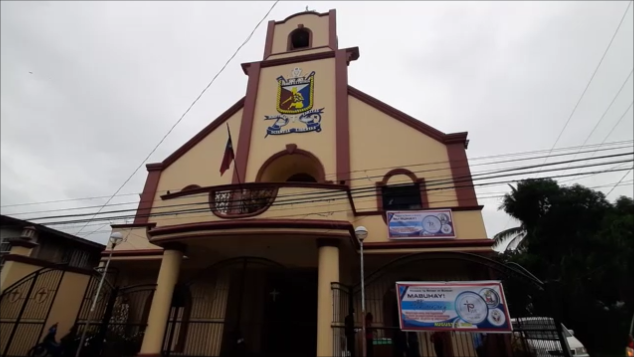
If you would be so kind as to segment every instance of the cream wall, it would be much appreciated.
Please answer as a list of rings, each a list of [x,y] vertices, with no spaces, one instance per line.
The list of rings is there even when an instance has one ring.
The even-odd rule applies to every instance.
[[[312,31],[312,47],[314,48],[328,45],[329,33],[329,16],[319,16],[315,14],[306,14],[291,18],[284,23],[276,23],[273,41],[272,54],[287,52],[287,43],[289,34],[294,30],[297,29],[299,24],[303,24],[304,26]],[[276,58],[275,56],[271,56],[270,59]]]
[[[187,186],[193,184],[203,187],[231,184],[234,162],[231,167],[222,177],[219,172],[228,137],[225,123],[211,133],[168,167],[162,171],[152,207],[150,222],[155,222],[160,226],[178,224],[173,220],[179,216],[156,216],[157,213],[168,211],[200,209],[207,207],[207,195],[189,196],[180,200],[170,200],[164,201],[159,197],[169,192],[178,192]],[[226,121],[231,129],[234,151],[238,147],[240,127],[243,110],[241,109]],[[191,213],[187,215],[201,221],[215,216],[208,210],[199,213]]]
[[[295,143],[299,148],[309,151],[319,158],[327,174],[335,171],[335,111],[335,59],[327,59],[265,68],[261,69],[250,148],[245,181],[250,182],[255,181],[257,173],[262,165],[270,156],[285,149],[287,144]],[[292,70],[297,67],[302,68],[302,77],[315,71],[314,84],[314,102],[313,109],[324,109],[322,116],[321,132],[298,133],[282,135],[271,135],[265,137],[267,129],[274,121],[264,119],[267,115],[272,116],[278,114],[276,109],[277,101],[278,76],[289,78]]]
[[[116,245],[114,251],[122,250],[137,250],[135,249],[146,250],[153,249],[162,250],[163,248],[150,243],[147,237],[147,229],[144,227],[140,227],[138,228],[113,228],[112,231],[113,233],[118,232],[122,233],[123,241]],[[110,244],[106,247],[106,252],[111,248]]]
[[[375,188],[376,182],[380,182],[389,171],[396,168],[404,168],[414,173],[419,178],[425,178],[429,207],[455,207],[459,204],[451,181],[452,175],[446,145],[412,128],[349,95],[350,147],[351,186],[357,211],[372,211],[377,209],[377,200]],[[453,211],[457,239],[482,239],[487,238],[481,213],[478,209],[471,211]],[[386,224],[381,216],[358,217],[355,221],[356,225],[365,225],[369,232],[368,242],[388,241]],[[396,175],[389,179],[388,184],[404,183],[411,182],[410,177],[403,175]]]
[[[59,339],[64,336],[69,332],[73,325],[83,301],[85,291],[90,280],[90,275],[66,271],[60,284],[54,301],[40,338],[46,335],[49,327],[56,323],[58,324],[58,330],[57,335]]]
[[[374,186],[375,182],[380,181],[387,172],[394,168],[405,168],[415,173],[417,177],[426,179],[427,189],[431,189],[454,186],[451,184],[438,185],[434,181],[451,179],[452,175],[448,160],[448,153],[445,145],[396,120],[353,97],[349,96],[349,118],[351,131],[350,140],[350,164],[352,180],[351,184],[352,190]],[[455,190],[451,189],[428,191],[429,207],[449,207],[458,205]],[[354,200],[358,210],[369,210],[376,207],[376,197]],[[401,175],[393,177],[388,183],[411,182],[410,178]]]

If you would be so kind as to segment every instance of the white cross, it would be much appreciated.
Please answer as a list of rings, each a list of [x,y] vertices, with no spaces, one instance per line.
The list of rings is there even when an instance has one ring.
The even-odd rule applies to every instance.
[[[272,296],[273,302],[277,301],[276,300],[277,295],[281,294],[275,289],[269,294]]]

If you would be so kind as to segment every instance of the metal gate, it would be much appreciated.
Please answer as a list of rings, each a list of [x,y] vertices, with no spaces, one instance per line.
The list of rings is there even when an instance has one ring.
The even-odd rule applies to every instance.
[[[100,290],[99,287],[100,276],[93,276],[85,292],[83,301],[77,316],[73,332],[75,341],[79,342],[85,329],[86,331],[81,356],[99,357],[135,356],[140,349],[156,284],[147,284],[124,287],[113,287],[106,278]],[[90,312],[95,297],[97,296],[94,310]]]
[[[64,264],[40,269],[25,277],[7,288],[0,296],[0,352],[2,357],[26,356],[30,348],[37,344],[42,334],[67,266]]]
[[[332,283],[332,292],[334,304],[332,325],[333,335],[333,356],[350,357],[360,356],[364,344],[377,355],[431,357],[439,355],[474,357],[485,356],[543,357],[557,355],[571,357],[565,336],[566,331],[558,320],[556,311],[550,308],[547,289],[543,283],[519,266],[503,264],[475,254],[452,252],[415,254],[394,260],[372,273],[365,275],[365,294],[366,312],[372,316],[371,340],[361,335],[361,284],[351,286],[339,283]],[[400,330],[395,288],[396,281],[456,281],[501,279],[512,319],[513,334],[480,334],[458,331],[439,333],[432,338],[432,334],[427,332],[404,332]]]
[[[316,285],[316,272],[289,269],[278,263],[264,258],[248,257],[239,257],[220,262],[202,270],[190,280],[178,286],[174,295],[163,343],[163,356],[189,357],[242,355],[275,356],[283,355],[279,348],[292,348],[296,355],[301,356],[304,349],[311,351],[308,355],[314,355],[316,348]],[[314,314],[304,313],[307,309],[296,309],[297,302],[308,303],[307,299],[298,299],[296,293],[303,293],[307,296],[314,297]],[[314,285],[315,292],[305,290]],[[308,288],[298,290],[297,285]]]

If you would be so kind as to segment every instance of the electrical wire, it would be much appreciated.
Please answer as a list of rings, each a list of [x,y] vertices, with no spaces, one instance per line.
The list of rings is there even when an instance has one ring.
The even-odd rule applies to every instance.
[[[625,173],[621,178],[609,191],[605,196],[607,198],[614,190],[632,171],[632,169],[631,169]]]
[[[603,62],[617,35],[625,19],[631,5],[632,5],[632,1],[630,1],[627,6],[614,33],[613,34],[599,62],[593,72],[591,76],[580,97],[573,108],[572,112],[570,114],[551,149],[551,150],[555,148],[566,129],[571,120],[576,112],[579,105],[585,96],[585,95]],[[547,158],[543,161],[545,162],[549,159]]]
[[[97,212],[96,214],[100,212],[125,186],[134,176],[145,163],[184,118],[204,94],[211,86],[228,65],[235,57],[242,48],[247,44],[261,24],[268,16],[280,0],[276,0],[262,18],[256,25],[246,39],[236,50],[196,98],[162,138],[158,143],[143,160],[132,173],[124,182]],[[82,227],[79,232],[83,231]]]
[[[504,163],[514,163],[520,161],[528,161],[543,158],[544,156],[521,157],[526,153],[516,153],[515,155],[520,157],[514,159],[488,162],[476,164],[460,166],[456,168],[496,165]],[[628,145],[603,148],[598,148],[591,150],[557,154],[550,157],[574,155],[589,153],[596,154],[596,152],[626,149],[634,147],[630,144]],[[103,205],[94,205],[92,206],[86,206],[66,208],[46,210],[11,213],[12,216],[61,211],[68,211],[95,208],[101,207]],[[413,173],[427,173],[435,171],[443,171],[449,168],[451,163],[456,161],[441,161],[437,162],[412,164],[406,167],[423,166],[441,164],[447,164],[446,167],[438,168],[430,170],[416,171]],[[137,205],[141,202],[150,202],[154,203],[163,201],[163,199],[157,199],[153,198],[150,200],[144,200],[111,204],[107,207],[129,205],[135,204]],[[364,180],[372,178],[383,178],[384,175],[366,176],[351,179],[351,181],[360,180]],[[481,157],[470,160],[472,161],[509,156],[508,155],[496,155],[485,157]],[[616,143],[611,143],[605,145],[601,144],[601,146],[611,146]],[[539,153],[539,151],[530,151],[529,154],[534,153]],[[368,169],[364,171],[371,171],[376,169]],[[364,170],[356,170],[357,173]],[[595,147],[594,144],[588,147]],[[382,169],[395,168],[389,167]],[[57,201],[48,201],[52,203]],[[581,147],[573,147],[576,148],[583,148]],[[616,144],[622,144],[620,142]],[[583,157],[581,160],[585,160]]]
[[[437,185],[454,184],[461,182],[467,182],[473,179],[477,179],[485,175],[498,174],[524,170],[548,166],[555,166],[572,162],[576,162],[585,161],[585,159],[575,159],[571,160],[535,165],[528,165],[487,171],[466,176],[459,177],[447,176],[443,175],[428,177],[425,181],[426,187]],[[77,214],[31,218],[30,220],[50,219],[60,217],[73,217],[89,215],[93,213],[77,213]],[[608,158],[614,158],[634,155],[634,152],[629,152],[602,156],[593,158],[593,160]],[[374,185],[370,186],[363,186],[350,189],[351,194],[376,189]],[[324,194],[322,190],[314,192],[309,192],[304,194],[304,200],[307,196],[318,195],[322,197]],[[582,165],[581,168],[612,164],[617,162],[604,162],[590,165]],[[105,212],[104,214],[113,213],[117,213],[129,211],[137,211],[133,208],[131,209],[118,210]],[[161,206],[162,208],[173,207],[181,207],[185,205],[191,205],[191,203],[179,204],[175,205]],[[282,195],[276,196],[277,200],[287,197],[296,197],[298,194],[291,194],[289,195]],[[624,160],[617,163],[628,163],[632,160]],[[198,194],[207,195],[210,191],[205,191]],[[240,199],[232,201],[239,204]],[[188,198],[195,197],[195,195],[189,195]],[[199,202],[199,204],[206,204],[206,202]],[[560,167],[554,170],[562,170]],[[575,169],[574,168],[564,168],[566,169]],[[511,175],[517,175],[517,173]]]
[[[85,222],[93,220],[115,220],[135,217],[156,217],[168,215],[181,215],[191,213],[196,213],[209,212],[209,206],[205,208],[163,211],[164,212],[152,212],[148,214],[125,215],[102,217],[98,217],[87,219],[80,219],[69,221],[58,221],[39,223],[45,225],[55,225],[73,223]],[[275,207],[300,204],[306,204],[325,201],[333,201],[337,199],[347,199],[346,194],[340,194],[339,197],[324,195],[320,197],[308,200],[304,199],[300,200],[286,200],[277,202],[271,206]],[[526,178],[474,184],[469,183],[465,185],[459,186],[430,188],[426,187],[425,191],[429,192],[433,191],[492,185],[497,185],[525,180]],[[532,172],[514,173],[494,176],[478,179],[481,180],[486,180],[504,177],[515,176],[519,174],[528,174],[537,173],[537,171]],[[33,220],[68,218],[86,216],[85,215],[69,215],[53,217],[41,217]],[[372,197],[376,198],[376,191],[367,195],[356,195],[354,199]],[[559,175],[548,176],[548,178],[554,178],[575,176],[580,174],[565,174]],[[596,171],[597,172],[613,172],[629,170],[630,168]],[[104,214],[123,213],[121,212],[111,212],[103,212]],[[210,204],[207,202],[199,202],[199,204]],[[553,171],[558,169],[543,170],[545,171]],[[598,165],[587,165],[585,166],[592,167]],[[608,163],[600,163],[604,165]],[[450,200],[455,202],[455,199]]]
[[[632,69],[619,89],[608,106],[591,131],[588,135],[583,142],[581,146],[584,146],[602,122],[606,115],[612,107],[616,100],[619,96],[622,91],[634,72],[634,69]]]

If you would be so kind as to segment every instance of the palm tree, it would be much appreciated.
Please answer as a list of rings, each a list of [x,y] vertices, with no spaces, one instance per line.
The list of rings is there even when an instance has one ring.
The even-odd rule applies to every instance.
[[[526,244],[525,239],[527,235],[527,232],[522,224],[520,226],[509,228],[502,231],[494,235],[494,241],[493,247],[506,246],[505,251],[510,251],[524,248]]]

